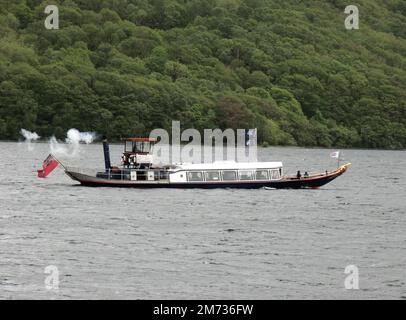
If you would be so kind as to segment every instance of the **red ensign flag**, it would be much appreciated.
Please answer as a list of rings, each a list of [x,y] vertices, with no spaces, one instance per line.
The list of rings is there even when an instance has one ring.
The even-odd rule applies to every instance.
[[[39,178],[43,178],[47,177],[58,165],[59,163],[60,162],[56,159],[50,154],[45,160],[42,165],[42,169],[38,170],[38,176]]]

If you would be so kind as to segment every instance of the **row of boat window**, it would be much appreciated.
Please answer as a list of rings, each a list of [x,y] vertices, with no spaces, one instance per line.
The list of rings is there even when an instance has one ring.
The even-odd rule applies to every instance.
[[[253,180],[276,180],[280,179],[281,175],[280,170],[243,170],[233,171],[235,170],[228,170],[224,171],[201,171],[187,172],[187,177],[188,181],[196,182],[203,181],[233,181],[240,180],[244,181]]]

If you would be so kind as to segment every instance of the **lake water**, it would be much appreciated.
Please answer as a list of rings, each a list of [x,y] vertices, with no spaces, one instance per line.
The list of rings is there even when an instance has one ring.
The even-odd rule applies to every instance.
[[[29,149],[25,143],[2,143],[0,148],[0,299],[239,299],[406,299],[406,151],[344,150],[343,157],[353,165],[348,172],[320,190],[181,190],[164,189],[148,190],[80,187],[58,168],[46,179],[37,179],[35,170],[49,154],[49,145],[40,143]],[[312,171],[332,169],[337,165],[335,160],[329,158],[330,149],[268,148],[259,150],[260,160],[282,160],[286,171],[293,173],[298,169]],[[60,157],[63,162],[71,166],[103,167],[102,145],[82,145],[76,157]],[[344,283],[347,276],[344,272],[347,265],[356,265],[359,271],[359,290],[345,290]],[[59,289],[47,289],[44,280],[50,275],[43,272],[50,265],[57,267],[59,274]],[[113,163],[119,162],[122,147],[115,145],[111,147]]]

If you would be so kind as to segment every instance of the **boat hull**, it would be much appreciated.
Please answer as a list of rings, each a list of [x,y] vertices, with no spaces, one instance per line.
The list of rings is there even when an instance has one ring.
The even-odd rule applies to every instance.
[[[344,173],[348,168],[350,164],[347,164],[340,167],[336,170],[332,172],[316,175],[305,178],[285,177],[279,180],[271,181],[244,181],[196,182],[183,182],[175,183],[167,181],[136,181],[114,180],[105,179],[71,171],[65,171],[68,176],[82,184],[80,185],[91,187],[107,187],[130,188],[167,188],[190,189],[208,189],[225,188],[248,189],[273,188],[278,189],[288,189],[319,188],[329,183]]]

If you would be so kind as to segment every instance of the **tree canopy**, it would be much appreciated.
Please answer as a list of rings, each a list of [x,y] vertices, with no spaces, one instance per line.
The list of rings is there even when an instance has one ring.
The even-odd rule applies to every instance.
[[[354,4],[360,8],[360,30],[348,30],[344,27],[346,0],[283,0],[52,0],[0,0],[0,139],[17,139],[22,127],[42,135],[62,137],[69,128],[97,131],[114,139],[127,136],[146,135],[154,128],[170,128],[172,120],[180,120],[183,128],[258,128],[259,142],[263,144],[338,147],[406,148],[406,8],[404,0],[357,0]],[[45,7],[49,4],[58,5],[60,26],[57,31],[44,28]]]

